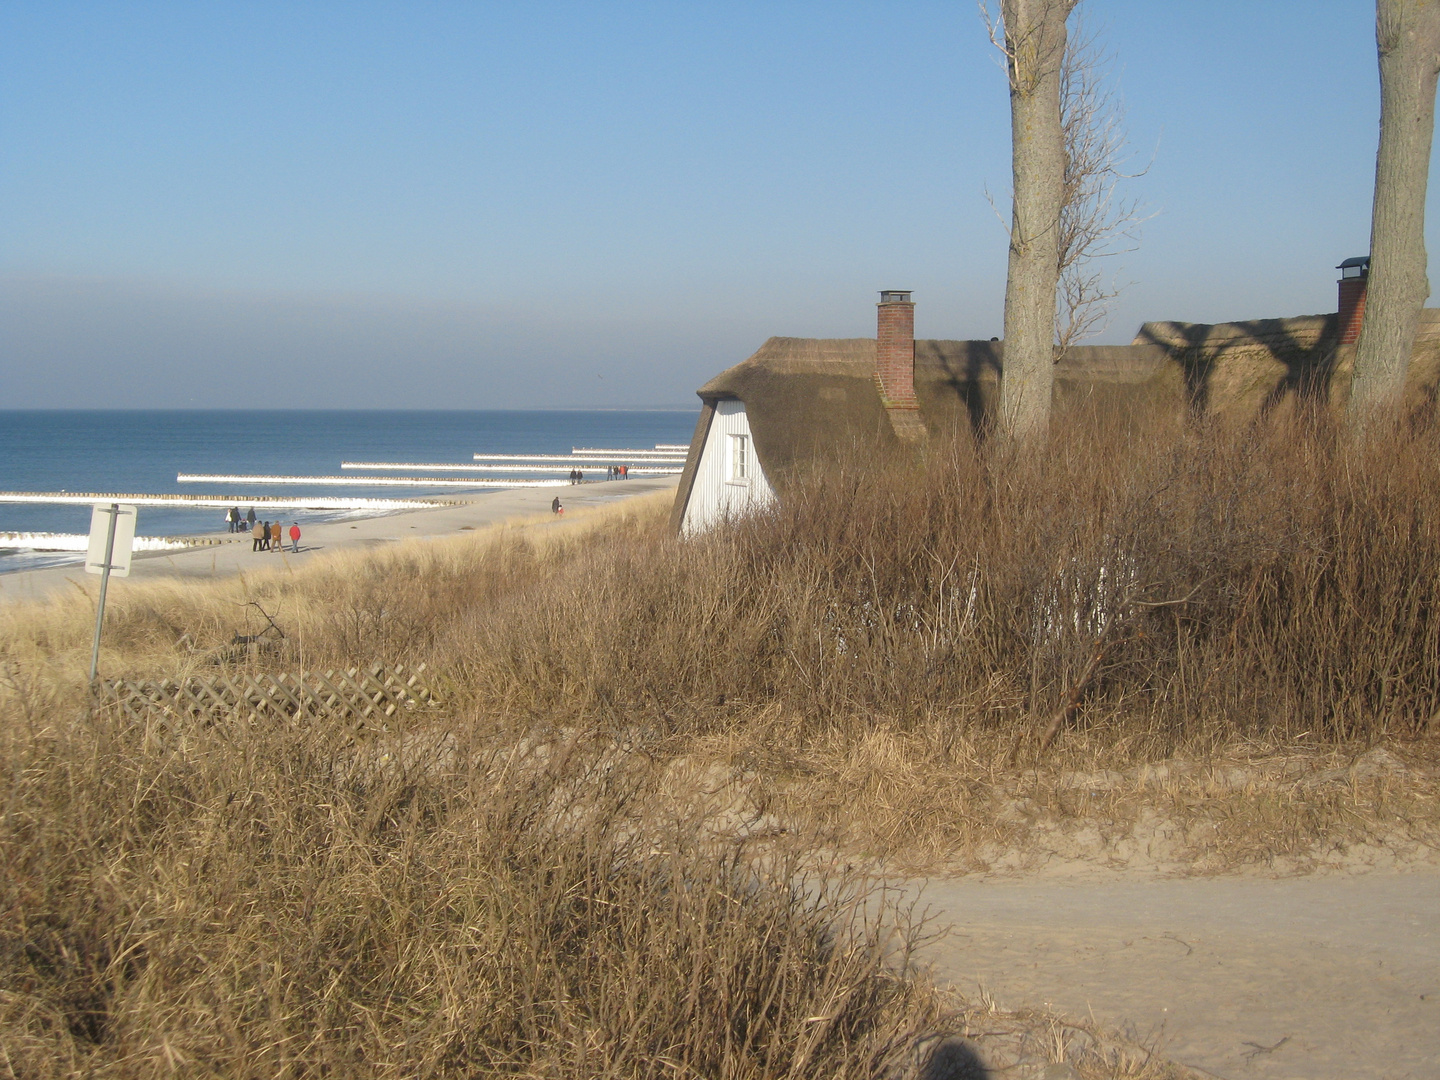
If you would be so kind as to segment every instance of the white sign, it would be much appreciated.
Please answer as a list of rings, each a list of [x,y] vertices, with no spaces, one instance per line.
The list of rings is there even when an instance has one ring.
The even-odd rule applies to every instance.
[[[128,504],[98,504],[93,507],[85,569],[87,573],[101,575],[105,568],[107,542],[113,517],[115,525],[110,563],[111,576],[125,577],[129,574],[137,514],[137,506]]]

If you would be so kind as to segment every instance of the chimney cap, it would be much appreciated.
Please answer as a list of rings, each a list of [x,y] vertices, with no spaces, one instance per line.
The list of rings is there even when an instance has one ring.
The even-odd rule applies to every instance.
[[[881,298],[880,303],[911,303],[911,290],[881,290],[880,293]]]
[[[1349,278],[1368,277],[1370,255],[1348,258],[1335,268],[1342,270],[1342,278]]]

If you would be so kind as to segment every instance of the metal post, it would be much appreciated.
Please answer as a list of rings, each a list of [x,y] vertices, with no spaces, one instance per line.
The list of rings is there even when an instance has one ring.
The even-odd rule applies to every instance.
[[[93,642],[90,672],[90,681],[93,686],[97,676],[99,653],[107,588],[111,567],[116,529],[119,513],[118,502],[105,512],[110,515],[97,609],[97,616]]]

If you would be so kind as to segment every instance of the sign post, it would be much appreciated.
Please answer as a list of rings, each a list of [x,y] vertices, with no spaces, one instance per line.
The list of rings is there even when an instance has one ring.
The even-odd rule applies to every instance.
[[[97,676],[99,652],[107,588],[111,573],[123,578],[129,574],[137,514],[136,505],[112,503],[108,506],[96,505],[93,509],[85,569],[87,573],[99,574],[101,578],[90,670],[90,683],[94,683]]]

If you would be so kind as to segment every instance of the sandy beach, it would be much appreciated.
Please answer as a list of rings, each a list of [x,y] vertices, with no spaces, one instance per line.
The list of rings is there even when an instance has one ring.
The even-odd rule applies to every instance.
[[[135,553],[129,578],[111,580],[111,589],[123,589],[127,582],[173,578],[213,580],[248,571],[303,562],[328,552],[381,545],[403,540],[448,537],[508,522],[547,527],[557,523],[550,510],[551,501],[558,493],[569,517],[628,498],[676,488],[678,477],[664,477],[588,483],[573,487],[505,490],[455,498],[455,505],[304,526],[299,553],[291,552],[288,538],[283,552],[253,552],[251,537],[218,533],[211,538],[221,542],[180,551]],[[0,575],[0,600],[39,600],[61,588],[98,585],[98,577],[86,574],[81,564],[69,565]]]

